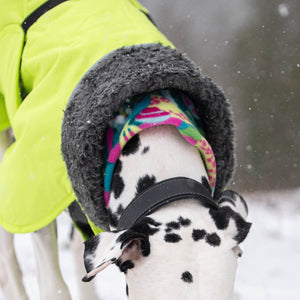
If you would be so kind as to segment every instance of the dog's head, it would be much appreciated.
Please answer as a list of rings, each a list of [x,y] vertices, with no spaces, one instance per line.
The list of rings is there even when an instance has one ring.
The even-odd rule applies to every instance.
[[[242,255],[239,245],[246,237],[252,224],[246,222],[248,210],[244,199],[236,193],[231,191],[225,191],[219,201],[219,206],[217,210],[203,207],[193,200],[180,201],[170,204],[154,213],[150,217],[145,217],[128,230],[109,232],[104,232],[94,237],[85,243],[84,261],[87,273],[83,280],[88,281],[108,266],[115,263],[126,275],[128,296],[129,299],[167,299],[224,300],[229,299],[232,293],[238,257]]]

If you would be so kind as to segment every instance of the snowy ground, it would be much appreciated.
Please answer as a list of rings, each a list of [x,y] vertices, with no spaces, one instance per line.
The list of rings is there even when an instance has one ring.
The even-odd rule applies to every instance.
[[[253,224],[249,237],[243,245],[244,255],[240,260],[235,289],[235,300],[296,300],[300,299],[299,271],[300,267],[300,189],[294,191],[273,193],[258,193],[244,197],[248,200],[250,212],[249,219]],[[16,235],[16,242],[17,254],[25,276],[24,281],[31,300],[38,300],[38,292],[35,275],[34,260],[29,235]],[[70,249],[66,246],[69,229],[67,216],[63,214],[59,219],[59,234],[60,262],[65,280],[69,286],[74,299],[79,300],[76,288],[77,284],[73,274],[72,260]],[[125,283],[118,271],[115,267],[110,267],[104,274],[98,275],[95,280],[98,287],[97,292],[102,300],[120,300],[125,299]],[[116,287],[115,282],[120,279],[120,284]],[[4,299],[0,291],[0,300]]]
[[[299,232],[300,224],[300,189],[288,192],[261,194],[254,194],[246,198],[250,204],[250,214],[249,219],[253,224],[250,234],[243,247],[244,255],[240,262],[236,283],[236,300],[296,300],[300,299],[299,273],[300,265],[300,236]]]

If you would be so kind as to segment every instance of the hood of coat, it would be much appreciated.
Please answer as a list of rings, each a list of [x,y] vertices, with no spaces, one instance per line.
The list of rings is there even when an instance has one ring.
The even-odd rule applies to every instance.
[[[183,91],[193,103],[201,120],[206,137],[214,152],[216,160],[217,174],[214,197],[218,198],[232,177],[234,169],[234,130],[232,118],[231,107],[220,88],[208,77],[202,75],[198,67],[187,57],[175,49],[159,44],[146,44],[120,48],[110,53],[94,64],[77,85],[70,98],[64,114],[62,129],[62,151],[72,185],[78,199],[85,211],[96,225],[107,230],[107,213],[103,196],[104,192],[103,181],[103,154],[107,129],[115,114],[126,101],[137,95],[157,90],[172,89]]]

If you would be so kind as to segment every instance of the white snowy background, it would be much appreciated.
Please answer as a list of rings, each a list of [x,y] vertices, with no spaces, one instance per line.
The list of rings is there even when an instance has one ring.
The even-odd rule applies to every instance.
[[[267,193],[257,193],[245,196],[249,204],[249,219],[253,224],[249,236],[243,244],[244,256],[240,259],[235,288],[235,300],[300,300],[300,286],[299,281],[300,259],[300,189],[295,190]],[[63,213],[58,220],[60,263],[64,278],[68,285],[75,300],[79,300],[76,280],[74,276],[74,268],[69,243],[70,221],[67,214]],[[38,300],[38,291],[36,279],[35,263],[31,243],[30,235],[16,235],[15,241],[17,253],[24,275],[24,283],[31,300]],[[94,279],[97,287],[97,292],[100,300],[120,300],[125,299],[125,283],[123,278],[116,267],[112,266]],[[0,300],[4,299],[0,291]]]

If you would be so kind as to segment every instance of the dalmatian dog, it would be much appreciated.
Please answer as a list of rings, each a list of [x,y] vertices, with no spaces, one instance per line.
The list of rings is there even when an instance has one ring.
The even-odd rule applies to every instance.
[[[230,298],[233,288],[237,259],[241,254],[239,245],[246,237],[251,225],[246,222],[247,207],[242,197],[232,191],[225,191],[217,200],[212,198],[210,174],[197,149],[185,141],[172,125],[161,125],[146,129],[131,139],[122,150],[113,172],[108,210],[106,209],[107,191],[103,186],[104,148],[106,132],[113,117],[127,101],[139,95],[165,90],[183,92],[191,99],[216,158],[216,171],[218,178],[214,187],[218,196],[231,179],[234,167],[233,142],[233,124],[230,105],[220,89],[209,77],[203,75],[198,67],[175,47],[156,27],[147,11],[136,0],[38,1],[28,7],[20,0],[20,5],[13,4],[14,14],[9,5],[1,28],[15,30],[15,34],[3,35],[16,40],[0,39],[4,50],[1,62],[4,71],[0,73],[1,85],[10,87],[3,90],[5,105],[1,101],[0,112],[12,119],[5,126],[12,125],[17,138],[11,149],[18,147],[18,151],[10,151],[3,157],[1,183],[8,186],[7,190],[21,192],[1,198],[6,207],[18,209],[18,216],[10,216],[11,221],[18,220],[25,216],[18,203],[23,196],[23,205],[33,208],[27,216],[32,226],[34,245],[36,252],[40,292],[40,299],[72,299],[62,278],[58,263],[55,219],[57,215],[56,208],[61,207],[60,212],[68,207],[74,222],[88,228],[70,206],[76,198],[91,224],[106,231],[94,236],[94,230],[86,235],[91,238],[85,243],[84,258],[86,274],[83,280],[88,281],[110,264],[115,264],[126,274],[128,298],[132,300],[169,299],[225,300]],[[13,248],[13,236],[0,228],[0,283],[7,299],[27,299],[22,282],[21,274]],[[38,223],[38,216],[42,211],[47,213],[42,216],[43,224]],[[25,232],[24,228],[15,227],[10,232]],[[94,298],[87,291],[82,299]],[[6,219],[9,210],[0,210]],[[43,198],[43,210],[38,208]],[[24,188],[16,190],[17,183]],[[55,198],[50,194],[55,190]],[[74,252],[82,253],[79,248]]]
[[[117,227],[122,215],[132,204],[130,200],[148,191],[158,183],[175,176],[200,182],[210,194],[207,172],[197,149],[186,142],[174,127],[166,125],[150,128],[133,137],[124,148],[117,164],[113,177],[110,204],[110,220],[111,232],[104,232],[92,238],[85,243],[84,261],[87,272],[82,281],[89,281],[97,274],[113,263],[119,267],[121,272],[125,272],[127,285],[126,292],[129,300],[151,299],[224,300],[231,299],[233,290],[238,258],[243,254],[239,245],[247,236],[250,226],[246,221],[248,209],[246,203],[242,197],[233,191],[227,190],[221,196],[216,207],[210,205],[188,197],[169,203],[150,213],[142,216],[132,225],[125,229]]]
[[[130,141],[123,150],[113,176],[110,204],[110,220],[111,232],[105,232],[87,241],[84,258],[87,271],[84,281],[89,281],[99,272],[111,264],[116,264],[126,275],[127,285],[126,292],[129,299],[169,299],[229,299],[232,293],[237,263],[237,259],[242,253],[238,245],[247,235],[250,225],[245,220],[247,216],[247,205],[241,196],[231,191],[225,191],[219,200],[218,210],[206,206],[193,199],[184,199],[168,204],[149,215],[142,218],[128,230],[117,231],[117,226],[121,215],[132,199],[154,184],[175,176],[190,178],[202,183],[209,192],[210,189],[205,168],[197,150],[185,141],[173,126],[158,126],[142,132]],[[40,272],[52,273],[56,279],[55,286],[61,286],[61,299],[69,299],[68,291],[61,277],[54,274],[60,274],[57,257],[57,250],[50,251],[56,238],[55,222],[32,235],[37,257],[47,256],[50,263],[40,266]],[[14,279],[10,281],[14,286],[7,287],[7,291],[14,290],[13,298],[18,294],[18,299],[28,299],[23,286],[21,272],[13,248],[13,235],[1,230],[1,236],[8,250],[7,258],[11,267],[7,269],[2,261],[1,275],[9,276],[3,272],[6,268]],[[45,286],[44,277],[39,275],[40,286]],[[47,289],[43,296],[47,297],[52,293]],[[6,135],[5,139],[9,145],[11,137]],[[168,288],[172,281],[173,290]]]

